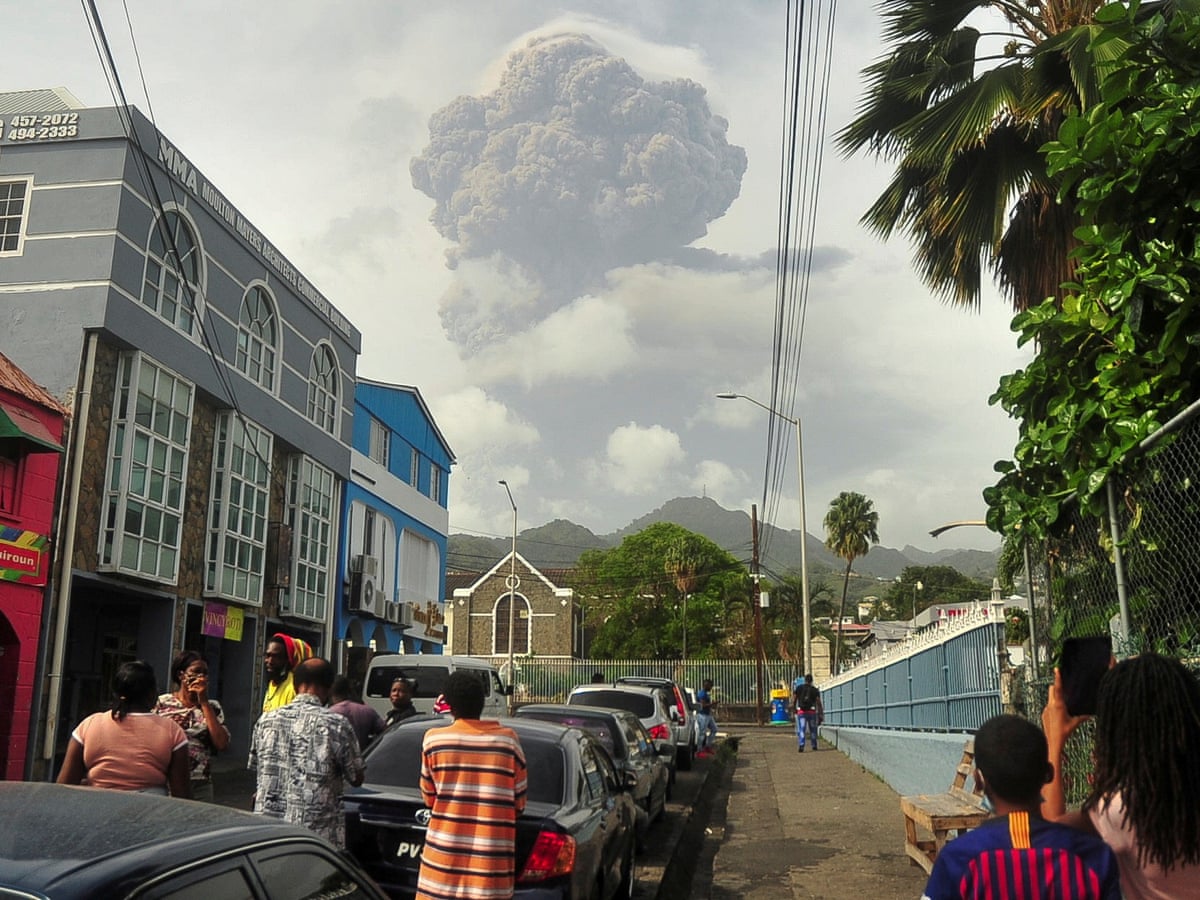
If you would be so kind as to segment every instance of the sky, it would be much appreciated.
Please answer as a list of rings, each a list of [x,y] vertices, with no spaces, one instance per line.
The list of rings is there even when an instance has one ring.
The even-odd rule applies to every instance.
[[[521,530],[563,517],[605,535],[678,496],[708,496],[729,509],[761,509],[768,415],[750,402],[715,398],[725,390],[770,402],[784,62],[784,4],[714,0],[398,3],[393,0],[165,3],[160,0],[96,0],[128,97],[362,332],[361,377],[418,386],[455,455],[449,490],[450,531],[502,536],[511,533],[511,507],[499,478],[511,486]],[[1011,310],[989,285],[978,313],[948,307],[919,283],[903,236],[883,242],[858,222],[889,176],[889,166],[862,155],[844,159],[832,145],[832,133],[850,120],[862,92],[860,71],[882,51],[878,14],[865,4],[840,4],[836,23],[827,137],[795,412],[802,418],[807,531],[822,538],[821,519],[839,491],[858,491],[874,501],[883,546],[996,548],[999,538],[982,528],[962,528],[934,540],[928,530],[948,522],[984,518],[983,488],[995,482],[994,461],[1011,456],[1017,427],[987,400],[1001,377],[1027,360],[1010,330]],[[113,105],[80,4],[0,0],[5,36],[0,91],[64,86],[88,106]],[[796,464],[789,458],[774,525],[798,527]]]

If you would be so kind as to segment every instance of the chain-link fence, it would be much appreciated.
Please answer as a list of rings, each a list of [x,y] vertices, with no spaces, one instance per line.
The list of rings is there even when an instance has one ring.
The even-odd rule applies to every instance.
[[[1198,402],[1140,445],[1101,490],[1106,510],[1100,515],[1089,514],[1074,503],[1051,539],[1029,545],[1029,555],[1034,601],[1033,641],[1037,666],[1027,670],[1014,697],[1035,720],[1043,706],[1064,639],[1110,634],[1117,657],[1148,651],[1178,658],[1195,672],[1200,672],[1200,406]],[[1085,725],[1070,742],[1065,770],[1069,802],[1079,803],[1086,794],[1091,770],[1091,729]]]

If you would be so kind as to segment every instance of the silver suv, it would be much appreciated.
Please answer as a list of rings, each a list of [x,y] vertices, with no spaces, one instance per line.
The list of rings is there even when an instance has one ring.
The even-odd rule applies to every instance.
[[[683,688],[670,679],[653,676],[624,676],[617,679],[616,684],[647,686],[669,690],[671,697],[668,701],[668,710],[671,718],[672,728],[677,749],[677,765],[680,770],[690,770],[695,753],[698,748],[696,717],[693,707],[689,702]]]
[[[693,756],[692,743],[689,739],[690,726],[676,709],[676,702],[672,689],[663,686],[619,682],[612,684],[588,684],[575,687],[567,699],[568,704],[625,709],[637,715],[652,741],[667,741],[676,749],[671,761],[672,781],[676,769],[690,770]],[[683,731],[684,724],[689,730]]]

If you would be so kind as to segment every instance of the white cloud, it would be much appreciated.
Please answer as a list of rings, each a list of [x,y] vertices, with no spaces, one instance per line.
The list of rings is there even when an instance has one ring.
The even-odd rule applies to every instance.
[[[659,425],[645,427],[631,422],[614,430],[608,438],[604,459],[595,464],[594,473],[606,487],[627,495],[644,494],[659,489],[664,481],[677,479],[678,467],[686,458],[678,434]]]

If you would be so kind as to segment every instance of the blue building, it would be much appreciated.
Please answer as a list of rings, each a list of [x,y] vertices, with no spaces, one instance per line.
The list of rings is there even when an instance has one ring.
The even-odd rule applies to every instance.
[[[341,527],[343,537],[340,563],[341,591],[333,629],[344,650],[344,667],[353,679],[361,680],[371,655],[386,652],[441,654],[445,645],[444,584],[448,526],[447,502],[449,470],[456,460],[417,388],[359,379],[355,387],[350,479],[346,485]]]

